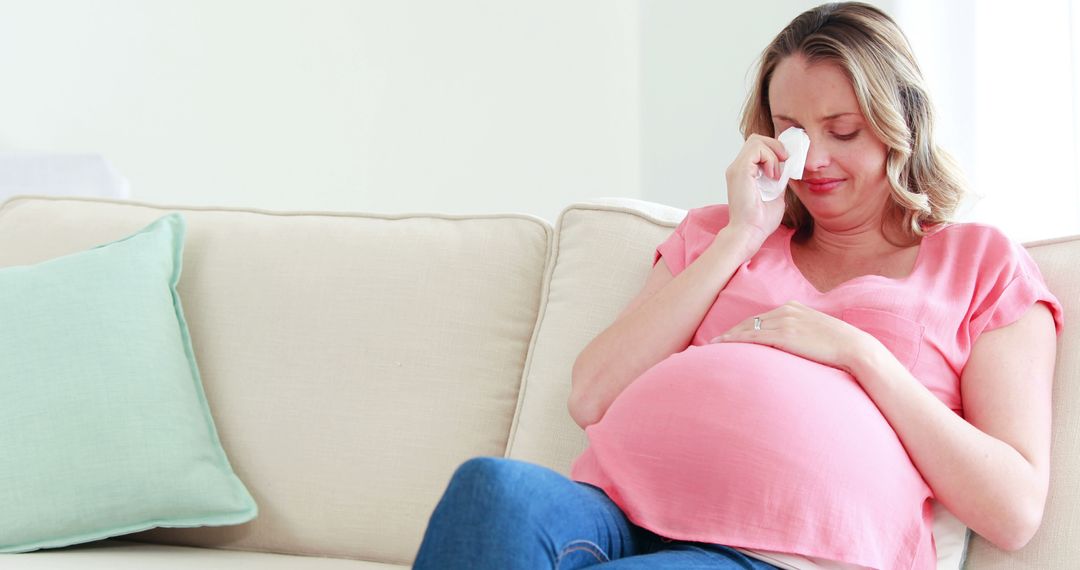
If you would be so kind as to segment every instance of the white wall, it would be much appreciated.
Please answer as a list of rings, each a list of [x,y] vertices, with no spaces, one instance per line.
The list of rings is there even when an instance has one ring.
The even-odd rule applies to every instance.
[[[783,26],[818,0],[775,0],[753,3],[706,0],[188,0],[0,0],[0,151],[96,152],[105,156],[130,180],[132,198],[160,203],[236,205],[278,209],[532,213],[553,221],[567,203],[599,196],[637,197],[687,208],[726,200],[723,172],[742,144],[737,122],[757,55]],[[1073,89],[1031,90],[1048,76],[1041,60],[1054,69],[1073,66],[1077,57],[1060,39],[1068,33],[1069,10],[1066,0],[1036,0],[1057,10],[1049,23],[1038,24],[1046,9],[1016,16],[1005,2],[884,0],[873,2],[900,19],[927,74],[939,110],[941,142],[955,152],[984,201],[973,218],[1001,225],[1022,240],[1080,231],[1075,152],[1080,120]],[[1057,31],[1019,42],[1003,42],[1019,28]],[[1064,189],[1050,210],[1036,193],[1051,187]],[[1018,58],[1017,69],[1000,74],[1001,64]]]
[[[133,0],[0,0],[0,150],[100,152],[130,179],[133,199],[167,203],[237,205],[281,209],[474,212],[521,211],[552,219],[566,203],[593,196],[616,195],[639,197],[637,3],[623,0],[453,0],[368,1],[356,0],[199,0],[180,2]]]
[[[991,223],[1022,241],[1080,233],[1080,192],[1077,184],[1080,165],[1080,113],[1076,112],[1080,91],[1080,43],[1073,38],[1080,29],[1080,15],[1071,0],[1028,0],[1023,10],[1004,0],[905,0],[899,3],[896,16],[908,34],[938,107],[940,143],[958,158],[973,191],[962,218]]]

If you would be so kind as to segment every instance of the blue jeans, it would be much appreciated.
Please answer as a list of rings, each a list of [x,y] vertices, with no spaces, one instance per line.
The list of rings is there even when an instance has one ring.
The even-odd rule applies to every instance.
[[[574,481],[548,468],[519,460],[491,457],[477,457],[464,462],[455,472],[442,498],[434,510],[413,566],[414,570],[477,570],[542,569],[567,570],[583,568],[612,569],[775,569],[772,565],[750,558],[731,548],[705,543],[670,540],[632,523],[601,489],[588,484]]]

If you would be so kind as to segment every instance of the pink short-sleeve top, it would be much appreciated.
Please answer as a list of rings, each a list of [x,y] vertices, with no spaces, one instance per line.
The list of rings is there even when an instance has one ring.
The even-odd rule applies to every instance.
[[[923,237],[912,272],[905,278],[862,275],[825,292],[818,291],[793,264],[790,247],[793,230],[781,226],[734,274],[704,317],[687,348],[649,368],[617,397],[600,421],[586,428],[589,445],[572,465],[571,478],[601,487],[633,522],[665,537],[805,556],[879,569],[931,569],[937,564],[932,536],[931,492],[890,425],[853,377],[842,371],[769,347],[749,343],[708,343],[739,322],[793,300],[843,320],[875,336],[935,396],[961,416],[960,375],[981,333],[1016,322],[1036,302],[1047,304],[1060,333],[1063,312],[1027,251],[990,226],[954,223]],[[655,253],[675,275],[695,261],[729,219],[726,204],[693,209]]]

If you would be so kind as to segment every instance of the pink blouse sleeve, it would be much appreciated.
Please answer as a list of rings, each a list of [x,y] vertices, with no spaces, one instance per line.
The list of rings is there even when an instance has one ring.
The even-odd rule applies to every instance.
[[[673,276],[680,273],[706,249],[716,235],[728,222],[728,206],[723,204],[702,207],[689,210],[686,216],[669,237],[656,248],[653,263],[654,267],[662,257]]]
[[[1051,312],[1057,332],[1061,332],[1063,324],[1062,308],[1058,300],[1049,290],[1037,265],[1025,248],[999,234],[986,242],[982,257],[984,262],[979,272],[978,294],[971,315],[969,330],[972,344],[984,332],[1006,326],[1017,321],[1036,303],[1044,303]]]
[[[685,253],[686,249],[685,232],[686,227],[690,219],[690,211],[684,218],[669,237],[657,247],[654,256],[653,267],[659,262],[662,256],[673,276],[681,272],[685,267]]]

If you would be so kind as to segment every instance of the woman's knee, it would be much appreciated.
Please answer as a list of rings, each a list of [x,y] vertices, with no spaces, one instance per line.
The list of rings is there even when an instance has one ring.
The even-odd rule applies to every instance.
[[[501,505],[513,507],[520,501],[537,498],[537,492],[543,489],[549,490],[552,483],[552,474],[544,467],[522,461],[497,457],[475,457],[466,461],[458,467],[450,481],[448,492],[463,493],[475,500],[485,499]]]
[[[473,489],[480,489],[496,492],[501,492],[512,487],[520,486],[525,480],[529,465],[519,461],[504,458],[483,456],[471,458],[460,465],[454,473],[451,479],[451,486],[457,485]]]

